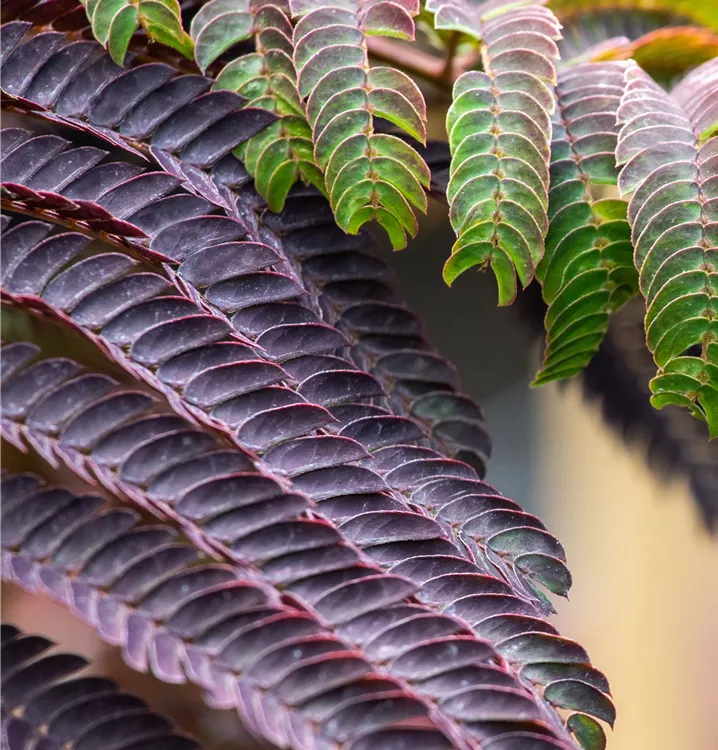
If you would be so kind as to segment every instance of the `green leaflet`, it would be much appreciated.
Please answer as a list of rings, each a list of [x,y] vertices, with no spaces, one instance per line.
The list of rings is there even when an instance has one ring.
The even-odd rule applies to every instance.
[[[548,308],[545,324],[547,333],[543,367],[531,384],[535,386],[576,375],[586,366],[598,349],[608,325],[610,313],[618,309],[638,291],[638,278],[633,262],[633,248],[625,200],[597,199],[591,186],[617,180],[614,151],[618,137],[613,112],[618,110],[625,66],[623,62],[580,64],[559,76],[552,145],[551,180],[548,215],[550,222],[546,243],[546,253],[537,273]],[[607,114],[615,124],[606,132]]]
[[[544,251],[544,241],[548,228],[547,218],[551,124],[550,114],[555,106],[551,87],[555,81],[554,59],[558,56],[554,39],[559,38],[559,25],[551,13],[540,5],[527,3],[522,7],[507,5],[484,16],[468,3],[444,4],[437,2],[426,5],[428,9],[436,11],[436,27],[462,31],[481,39],[484,72],[467,72],[456,81],[446,124],[452,156],[447,197],[450,203],[450,219],[458,238],[442,273],[448,285],[468,269],[491,267],[497,279],[499,305],[511,304],[516,295],[518,282],[525,287],[533,278]]]
[[[617,117],[621,126],[616,153],[622,166],[618,184],[624,194],[632,194],[628,211],[640,289],[646,300],[645,337],[659,371],[651,382],[652,404],[659,409],[669,405],[686,407],[695,417],[707,422],[711,438],[718,436],[718,230],[718,137],[705,132],[705,115],[718,95],[718,83],[711,73],[717,62],[709,61],[685,78],[669,96],[632,62],[626,73],[626,88]]]
[[[711,138],[718,136],[718,121],[708,127],[700,133],[699,138],[699,145],[702,145],[706,142]]]
[[[175,0],[140,0],[136,3],[125,0],[87,0],[84,4],[95,37],[107,50],[113,60],[118,64],[123,65],[131,37],[141,26],[151,40],[170,46],[188,57],[192,58],[193,48],[193,41],[183,30],[181,20],[179,3]]]
[[[589,716],[578,713],[574,713],[569,718],[567,722],[567,726],[573,733],[581,745],[586,750],[605,750],[607,742],[604,730],[596,720]]]
[[[217,78],[214,89],[229,89],[237,92],[248,99],[247,106],[264,108],[280,116],[276,122],[241,145],[235,153],[255,179],[255,188],[266,200],[270,211],[278,212],[283,209],[288,192],[298,180],[313,185],[325,193],[324,178],[314,158],[312,136],[297,89],[297,79],[292,56],[292,27],[287,15],[288,7],[280,1],[275,4],[259,2],[248,4],[241,12],[235,9],[244,5],[228,0],[212,0],[195,17],[191,31],[195,35],[199,54],[205,55],[210,61],[232,44],[253,34],[257,51],[234,60],[225,66]],[[206,36],[211,28],[226,29],[228,37],[209,45],[209,39],[217,40],[216,35]],[[199,43],[204,37],[208,43],[204,46]],[[223,21],[233,21],[230,26]]]
[[[397,138],[374,133],[374,116],[382,117],[423,143],[426,136],[426,110],[422,95],[411,79],[399,71],[386,67],[369,68],[365,37],[370,34],[412,39],[414,34],[413,16],[418,12],[418,4],[411,2],[394,3],[383,0],[374,4],[356,0],[320,7],[308,0],[292,2],[293,14],[301,18],[295,26],[293,59],[298,73],[297,88],[304,102],[314,145],[315,162],[324,173],[326,190],[339,225],[348,233],[356,233],[365,223],[374,220],[386,229],[395,250],[406,246],[406,234],[415,235],[418,228],[413,209],[426,212],[427,202],[424,188],[429,186],[429,170],[415,150]]]

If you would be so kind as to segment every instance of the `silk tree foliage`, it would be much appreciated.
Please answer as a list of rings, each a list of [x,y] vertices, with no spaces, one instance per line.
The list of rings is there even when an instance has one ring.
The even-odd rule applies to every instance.
[[[625,199],[609,192],[623,163],[616,159],[617,108],[626,84],[616,63],[634,55],[663,82],[709,59],[718,51],[713,11],[677,0],[650,4],[650,13],[620,11],[618,17],[601,21],[601,3],[518,1],[429,0],[423,10],[417,2],[288,0],[211,0],[186,12],[194,60],[203,72],[211,65],[219,74],[213,88],[233,90],[246,99],[246,106],[267,109],[277,119],[234,150],[271,211],[281,211],[294,184],[312,185],[327,197],[339,228],[354,235],[369,221],[383,226],[396,250],[418,231],[416,211],[425,212],[432,171],[413,144],[426,142],[426,108],[421,89],[401,67],[403,46],[415,39],[417,13],[430,20],[447,51],[444,62],[421,51],[406,62],[408,72],[454,88],[445,126],[451,156],[446,187],[450,221],[458,237],[443,271],[449,285],[469,269],[491,268],[497,279],[499,304],[511,304],[519,290],[538,277],[547,303],[545,363],[534,385],[579,374],[598,349],[611,314],[637,292],[640,267],[630,259],[635,236],[629,239]],[[112,24],[124,29],[124,12],[143,20],[142,7],[106,0],[86,6],[95,36],[119,60],[130,39],[113,44]],[[707,367],[689,389],[671,402],[687,406],[715,432],[711,391],[704,388],[713,363],[710,347],[703,346]],[[180,9],[166,5],[168,34],[184,40],[174,47],[188,54],[185,31],[176,32]],[[575,57],[560,60],[561,24],[552,9],[572,20],[570,43],[561,46]],[[597,14],[577,23],[571,14],[586,10]],[[372,64],[372,52],[397,66]],[[663,18],[682,26],[657,30]],[[234,52],[251,39],[255,51]],[[155,31],[145,24],[146,35],[162,42]],[[376,37],[395,38],[396,42],[373,43]],[[657,395],[652,402],[660,408],[667,397]],[[714,122],[698,135],[707,140]],[[659,353],[659,369],[667,364]]]
[[[606,679],[579,644],[561,635],[550,621],[552,595],[566,596],[572,583],[563,547],[540,520],[483,480],[491,444],[480,408],[461,392],[456,371],[427,343],[419,320],[405,306],[363,225],[378,222],[397,249],[415,232],[429,192],[444,191],[457,240],[444,271],[448,282],[472,268],[492,267],[504,305],[535,278],[543,287],[548,342],[540,382],[576,375],[597,351],[611,313],[639,292],[646,299],[648,343],[660,372],[652,384],[655,405],[681,404],[715,428],[714,237],[715,66],[707,62],[668,93],[617,51],[612,59],[559,59],[560,22],[548,7],[537,2],[427,3],[354,0],[283,3],[216,0],[179,6],[154,0],[80,5],[19,0],[2,10],[2,108],[13,116],[2,134],[3,330],[3,576],[30,592],[53,597],[122,651],[127,664],[167,682],[195,682],[214,708],[235,708],[250,731],[279,747],[417,750],[601,750],[616,715]],[[79,662],[38,657],[50,644],[5,628],[3,654],[13,665],[5,732],[25,743],[49,728],[37,725],[37,704],[64,711],[61,695],[82,695],[67,678]],[[452,97],[446,120],[447,143],[426,143],[427,113],[421,86],[429,80]],[[120,703],[141,714],[136,744],[162,735],[163,747],[196,746],[124,695]],[[433,22],[445,59],[411,47],[419,10]],[[91,728],[75,721],[76,733],[96,731],[120,711],[115,699],[97,702]],[[75,743],[68,721],[49,724],[60,744]]]

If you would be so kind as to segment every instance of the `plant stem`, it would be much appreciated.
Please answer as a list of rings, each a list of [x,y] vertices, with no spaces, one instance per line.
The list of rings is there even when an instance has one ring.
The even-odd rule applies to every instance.
[[[408,45],[401,45],[389,39],[378,37],[370,37],[367,41],[369,53],[378,60],[391,64],[409,74],[430,82],[442,91],[451,93],[454,81],[464,72],[475,67],[480,60],[480,56],[478,52],[458,57],[454,56],[459,37],[458,33],[451,37],[446,57],[442,59]]]
[[[407,73],[428,81],[445,91],[451,91],[451,83],[443,78],[443,73],[445,64],[442,59],[434,56],[408,45],[400,45],[388,39],[379,37],[370,37],[367,41],[369,53],[378,60],[391,64]]]
[[[453,73],[454,61],[459,38],[459,34],[457,31],[453,31],[450,36],[448,41],[444,65],[441,76],[448,82],[453,83]]]

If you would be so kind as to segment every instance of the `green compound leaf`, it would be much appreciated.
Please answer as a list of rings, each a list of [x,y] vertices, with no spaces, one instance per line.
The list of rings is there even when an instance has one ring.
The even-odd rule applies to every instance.
[[[301,18],[295,26],[293,59],[298,73],[297,85],[311,128],[315,163],[324,173],[326,190],[339,225],[349,233],[356,233],[365,223],[374,220],[386,229],[395,250],[406,246],[406,234],[415,235],[418,228],[413,209],[426,212],[427,202],[424,190],[429,184],[429,170],[414,149],[397,138],[375,133],[374,116],[388,120],[422,143],[426,138],[426,109],[422,94],[411,79],[399,71],[384,66],[371,68],[368,63],[366,36],[377,35],[414,39],[414,17],[418,12],[418,3],[411,0],[370,2],[366,0],[346,0],[324,6],[314,0],[297,0],[291,3],[293,15]]]
[[[584,63],[560,74],[557,82],[550,170],[551,178],[548,213],[550,221],[545,255],[536,272],[548,307],[546,318],[547,336],[543,367],[531,385],[537,386],[555,380],[574,376],[586,366],[598,349],[607,328],[610,315],[638,292],[638,277],[634,266],[630,227],[626,221],[627,205],[624,200],[600,199],[595,185],[616,183],[617,173],[615,153],[618,130],[615,113],[620,105],[626,62]]]
[[[314,158],[312,135],[297,89],[297,78],[292,57],[292,25],[288,18],[289,6],[281,0],[271,4],[262,1],[243,4],[224,0],[213,0],[197,14],[204,13],[198,23],[196,16],[191,29],[201,54],[200,42],[210,27],[217,24],[229,14],[235,17],[234,30],[245,29],[243,38],[253,35],[257,51],[230,62],[219,74],[214,88],[234,90],[248,99],[247,106],[264,108],[278,115],[278,120],[238,148],[235,153],[255,179],[255,187],[266,200],[270,211],[278,212],[283,209],[288,192],[298,180],[315,186],[325,193],[324,177]],[[240,40],[235,35],[228,46]],[[240,6],[246,9],[241,12],[235,9]],[[216,4],[214,14],[209,7]]]
[[[145,31],[151,40],[170,46],[191,59],[193,52],[193,41],[182,29],[180,5],[176,0],[141,0],[137,2],[128,2],[128,0],[88,0],[84,5],[94,36],[107,50],[114,62],[123,65],[131,37],[140,27]]]
[[[458,30],[481,39],[484,72],[470,71],[456,81],[446,123],[452,157],[447,195],[450,205],[450,219],[458,238],[444,269],[444,279],[449,285],[467,269],[491,267],[497,279],[500,305],[511,304],[517,293],[517,280],[525,287],[532,280],[543,255],[547,225],[551,116],[554,106],[555,60],[559,54],[554,40],[559,38],[559,24],[551,12],[537,3],[502,4],[486,3],[478,7],[466,1],[447,4],[440,1],[427,2],[427,9],[436,12],[436,28]]]
[[[683,406],[708,425],[711,438],[718,436],[718,222],[718,137],[710,136],[702,143],[698,138],[713,124],[718,110],[718,60],[710,60],[687,76],[669,95],[632,61],[626,72],[626,86],[617,117],[621,127],[616,152],[621,169],[618,184],[623,195],[632,194],[628,209],[634,249],[634,262],[639,273],[639,288],[646,300],[646,339],[659,371],[651,382],[652,404],[659,409],[669,405]]]

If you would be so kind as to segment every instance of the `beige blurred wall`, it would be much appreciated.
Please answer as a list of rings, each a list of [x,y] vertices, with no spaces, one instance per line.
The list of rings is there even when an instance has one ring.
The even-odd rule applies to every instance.
[[[701,528],[686,487],[678,482],[668,483],[647,469],[639,449],[629,450],[605,427],[595,406],[585,404],[576,385],[563,390],[551,385],[539,391],[535,423],[537,487],[541,503],[540,516],[564,544],[574,579],[571,602],[560,602],[557,621],[562,634],[575,638],[589,650],[594,664],[608,674],[618,711],[616,727],[608,743],[609,750],[718,750],[718,539],[710,539]]]

